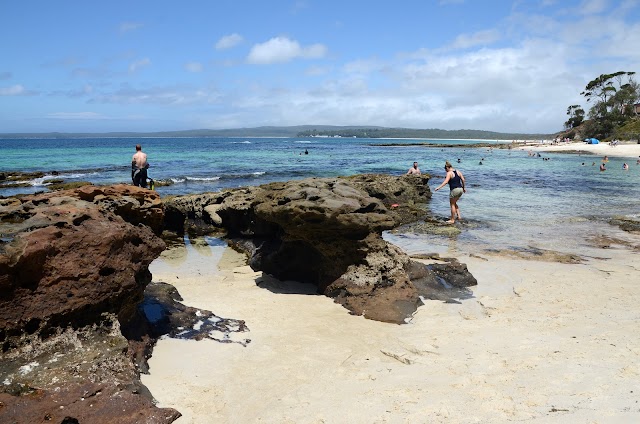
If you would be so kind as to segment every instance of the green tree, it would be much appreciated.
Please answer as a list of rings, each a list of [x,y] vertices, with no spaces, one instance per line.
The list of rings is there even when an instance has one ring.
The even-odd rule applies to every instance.
[[[569,119],[564,123],[565,129],[571,129],[576,127],[580,125],[584,121],[585,113],[584,109],[579,105],[572,105],[567,108],[567,115],[569,115]]]
[[[589,111],[589,120],[584,127],[585,136],[590,137],[605,138],[611,136],[616,128],[620,127],[634,117],[634,105],[640,97],[640,89],[633,77],[635,72],[620,71],[610,74],[603,74],[588,83],[582,94],[592,105]],[[570,123],[571,119],[564,124]],[[572,107],[568,111],[569,114]]]

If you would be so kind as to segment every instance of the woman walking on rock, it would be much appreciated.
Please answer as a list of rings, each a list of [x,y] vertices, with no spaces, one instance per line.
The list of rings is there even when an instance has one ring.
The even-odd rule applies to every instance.
[[[461,216],[457,202],[464,192],[466,194],[465,181],[463,174],[458,170],[454,169],[450,162],[446,161],[444,168],[447,173],[443,182],[434,190],[437,191],[448,183],[450,188],[450,195],[451,219],[446,223],[453,224],[456,219],[461,220]]]

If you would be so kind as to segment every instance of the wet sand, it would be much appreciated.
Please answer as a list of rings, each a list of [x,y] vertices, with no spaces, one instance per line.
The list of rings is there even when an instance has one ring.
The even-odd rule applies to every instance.
[[[479,255],[459,257],[479,281],[472,298],[455,304],[427,300],[407,325],[385,324],[354,316],[327,297],[314,295],[313,287],[269,279],[245,266],[243,257],[227,248],[199,246],[168,253],[151,265],[154,280],[174,284],[188,305],[210,310],[223,317],[245,320],[250,331],[240,336],[252,339],[248,346],[213,342],[160,339],[149,362],[151,374],[142,378],[162,407],[174,407],[184,415],[176,423],[458,423],[526,421],[544,423],[599,423],[640,422],[640,269],[638,253],[614,246],[583,264],[565,264]]]

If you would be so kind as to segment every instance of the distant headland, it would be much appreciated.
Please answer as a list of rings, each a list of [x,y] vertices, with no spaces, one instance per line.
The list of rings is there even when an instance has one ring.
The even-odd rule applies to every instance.
[[[128,132],[84,133],[62,132],[32,133],[0,133],[0,139],[14,138],[46,138],[57,139],[80,138],[115,138],[170,137],[196,138],[207,137],[322,137],[377,138],[467,139],[502,140],[527,139],[544,139],[553,138],[552,134],[503,133],[490,131],[463,129],[459,130],[398,128],[353,126],[306,125],[298,126],[264,126],[248,128],[222,129],[202,129],[171,131],[147,132]]]

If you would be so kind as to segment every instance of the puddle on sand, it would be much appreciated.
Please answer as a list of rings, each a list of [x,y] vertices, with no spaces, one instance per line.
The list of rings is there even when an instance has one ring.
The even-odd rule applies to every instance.
[[[173,281],[180,278],[177,274],[185,277],[205,275],[215,275],[219,273],[218,265],[228,246],[226,242],[220,238],[208,236],[192,238],[185,234],[182,245],[177,242],[167,243],[169,247],[155,260],[150,264],[149,269],[156,281],[157,278]]]

